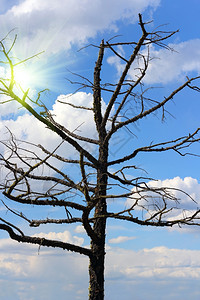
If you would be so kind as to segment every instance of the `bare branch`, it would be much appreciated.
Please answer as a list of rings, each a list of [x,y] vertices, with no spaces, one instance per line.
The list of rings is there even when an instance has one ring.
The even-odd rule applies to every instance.
[[[200,142],[200,128],[193,129],[191,133],[166,140],[132,146],[132,142],[119,153],[119,158],[112,158],[120,146],[111,143],[118,132],[120,137],[124,134],[121,130],[125,128],[128,133],[136,136],[130,125],[138,126],[138,121],[142,121],[158,112],[163,122],[168,112],[166,107],[174,98],[178,94],[187,87],[192,91],[199,92],[200,88],[197,83],[200,76],[190,78],[186,77],[186,81],[165,97],[157,99],[153,96],[153,87],[146,84],[144,79],[151,60],[151,44],[174,52],[170,45],[165,44],[167,39],[174,35],[176,31],[163,31],[158,27],[152,32],[147,31],[148,25],[139,13],[139,23],[141,34],[138,42],[114,42],[112,37],[105,44],[103,39],[99,46],[95,46],[98,50],[98,56],[94,68],[92,81],[84,76],[73,73],[81,82],[68,80],[73,84],[78,84],[78,88],[74,93],[83,87],[93,91],[93,106],[89,107],[62,99],[57,101],[75,110],[91,111],[93,115],[93,124],[96,128],[97,138],[89,138],[87,134],[83,135],[78,134],[83,123],[74,124],[74,130],[70,130],[57,121],[52,112],[42,99],[42,93],[47,90],[40,91],[32,100],[28,89],[23,89],[15,79],[15,67],[26,62],[37,55],[23,60],[19,60],[11,54],[15,45],[17,36],[7,47],[3,38],[0,42],[1,64],[10,70],[10,78],[0,77],[0,86],[1,104],[12,101],[16,102],[46,127],[62,141],[54,150],[50,150],[41,145],[36,145],[31,142],[16,139],[14,135],[9,129],[5,136],[10,133],[9,139],[1,140],[0,166],[4,172],[0,184],[0,190],[7,200],[16,204],[15,208],[9,206],[6,201],[1,201],[6,209],[16,218],[28,223],[30,227],[36,227],[47,224],[82,224],[90,241],[90,249],[69,243],[26,235],[19,227],[0,217],[0,230],[6,230],[11,238],[19,242],[35,244],[41,246],[56,247],[88,256],[90,260],[89,272],[90,276],[90,299],[103,299],[104,266],[106,226],[108,218],[127,221],[134,224],[158,227],[163,227],[189,225],[200,225],[200,212],[197,201],[188,193],[181,189],[165,186],[151,176],[141,167],[143,163],[130,162],[131,159],[138,158],[139,153],[163,153],[169,151],[173,151],[182,156],[191,155],[200,156],[192,153],[193,146]],[[119,79],[115,82],[102,81],[103,58],[106,54],[105,49],[121,63]],[[47,215],[41,219],[36,217],[29,219],[19,208],[18,203],[25,205],[36,206],[42,206]],[[57,218],[48,218],[49,211],[47,206],[56,207],[58,211]],[[75,151],[75,156],[71,158],[72,154],[65,147],[67,142]],[[123,54],[118,50],[119,46],[123,46]],[[135,75],[132,80],[132,70]],[[102,104],[102,94],[105,100]],[[61,218],[60,212],[65,214]]]
[[[90,108],[88,107],[75,105],[69,102],[65,102],[60,100],[56,100],[60,103],[65,104],[70,106],[76,109],[81,109],[86,110],[93,111],[93,108]]]
[[[37,227],[41,225],[42,224],[69,224],[76,223],[80,222],[81,223],[83,222],[82,218],[75,218],[59,219],[51,219],[47,218],[46,220],[32,220],[29,225],[31,227]]]
[[[139,52],[148,34],[144,28],[144,24],[142,21],[141,14],[140,16],[140,25],[142,29],[143,33],[143,34],[136,46],[133,52],[125,66],[125,67],[119,80],[116,88],[107,106],[105,114],[102,122],[102,126],[106,126],[105,125],[109,117],[110,113],[117,98],[119,94],[124,82],[130,68],[135,59]]]
[[[11,195],[5,192],[2,192],[4,196],[5,196],[11,200],[12,200],[18,203],[24,204],[28,204],[42,206],[51,206],[56,207],[54,206],[63,207],[70,207],[80,211],[84,211],[86,207],[80,204],[63,200],[53,199],[40,200],[36,199],[29,199],[31,198],[24,199],[20,197]],[[44,195],[45,199],[49,197]]]
[[[125,156],[122,158],[114,161],[108,162],[108,166],[121,163],[129,160],[133,158],[140,152],[163,152],[171,150],[173,150],[179,153],[181,155],[180,150],[186,147],[189,147],[191,143],[197,142],[200,141],[200,137],[194,138],[199,132],[200,130],[200,128],[197,128],[193,133],[188,135],[188,136],[181,137],[171,141],[163,142],[157,144],[153,144],[149,146],[142,147],[135,150],[129,155]]]
[[[199,210],[189,217],[175,220],[163,221],[151,221],[141,220],[136,217],[137,218],[135,218],[131,216],[127,216],[110,213],[109,213],[106,215],[107,217],[116,219],[121,220],[123,220],[138,224],[139,225],[149,226],[158,227],[171,227],[175,225],[190,225],[195,226],[193,225],[200,226],[200,222],[198,220],[200,220],[200,217],[197,217],[197,216],[200,212],[200,210]],[[196,219],[197,221],[195,221],[195,217]],[[104,217],[106,217],[105,216],[101,216]]]
[[[74,164],[78,164],[81,162],[78,160],[66,159],[66,158],[59,156],[61,155],[56,154],[52,154],[52,157],[54,157],[63,162]],[[38,145],[39,149],[40,147],[44,153],[49,154],[51,153],[41,145]],[[83,165],[86,165],[90,167],[93,167],[94,168],[93,164],[90,163],[86,161],[82,162],[85,164]]]
[[[114,126],[112,128],[108,133],[106,138],[105,141],[108,141],[114,133],[120,129],[121,128],[130,124],[132,124],[145,117],[153,113],[164,106],[166,103],[173,99],[173,97],[187,86],[188,86],[188,84],[198,79],[200,79],[200,76],[198,76],[187,80],[184,84],[180,86],[175,90],[167,97],[156,105],[149,109],[143,112],[143,111],[138,115],[134,116],[133,118],[129,118],[129,119],[123,122],[121,122]]]
[[[61,249],[70,251],[78,253],[91,257],[93,255],[92,254],[91,250],[78,246],[72,244],[54,240],[50,240],[43,238],[27,236],[23,235],[19,235],[14,232],[10,226],[4,224],[0,224],[0,229],[8,232],[11,238],[11,239],[15,240],[19,242],[34,244],[36,244],[42,246],[52,247],[57,248],[61,248]]]
[[[99,54],[94,70],[94,78],[93,97],[93,106],[94,118],[96,125],[97,130],[100,135],[100,133],[102,120],[101,103],[101,93],[100,82],[101,80],[100,75],[101,69],[104,53],[104,41],[102,40],[100,47]]]

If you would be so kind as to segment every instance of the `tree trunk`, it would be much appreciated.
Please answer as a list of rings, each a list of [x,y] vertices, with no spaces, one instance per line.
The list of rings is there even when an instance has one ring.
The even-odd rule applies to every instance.
[[[102,218],[97,218],[94,222],[93,230],[98,237],[98,241],[91,240],[91,248],[93,255],[90,259],[89,272],[90,279],[89,296],[89,300],[104,300],[104,273],[105,251],[105,238],[106,222],[106,218],[100,217]],[[106,197],[107,191],[107,169],[108,149],[108,145],[100,146],[99,153],[99,160],[100,166],[97,172],[97,177],[96,196],[99,200],[95,207],[95,212],[94,216],[96,217],[105,215],[107,211]]]
[[[100,239],[98,244],[93,241],[91,243],[91,248],[93,255],[90,259],[89,272],[90,279],[89,296],[89,300],[103,300],[104,298],[104,271],[105,249],[105,228],[106,220],[104,219],[100,219],[95,222],[99,232],[101,235],[101,239]]]

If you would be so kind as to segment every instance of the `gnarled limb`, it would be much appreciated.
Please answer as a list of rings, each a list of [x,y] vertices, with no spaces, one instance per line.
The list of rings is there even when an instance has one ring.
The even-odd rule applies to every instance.
[[[15,240],[19,242],[34,244],[36,244],[40,246],[52,247],[57,248],[61,248],[61,249],[70,251],[75,252],[80,254],[85,255],[89,257],[92,257],[92,253],[91,250],[75,245],[72,244],[59,241],[46,239],[47,238],[34,237],[23,235],[19,235],[15,233],[11,227],[5,224],[0,224],[0,229],[3,230],[7,231],[11,238],[11,239]]]

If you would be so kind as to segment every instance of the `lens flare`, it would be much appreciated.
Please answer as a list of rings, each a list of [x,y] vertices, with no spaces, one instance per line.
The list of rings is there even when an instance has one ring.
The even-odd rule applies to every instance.
[[[36,80],[35,75],[30,69],[23,66],[18,66],[20,67],[16,67],[14,71],[14,76],[15,84],[21,88],[25,90],[25,89],[30,88],[34,89],[36,84]]]

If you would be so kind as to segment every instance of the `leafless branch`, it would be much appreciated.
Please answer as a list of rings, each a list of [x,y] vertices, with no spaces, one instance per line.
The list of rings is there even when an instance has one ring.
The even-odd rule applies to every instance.
[[[111,152],[115,145],[110,142],[114,140],[116,133],[123,134],[124,127],[127,133],[136,136],[130,125],[138,126],[138,121],[144,121],[146,117],[154,116],[158,112],[161,117],[162,121],[166,118],[167,104],[174,100],[175,96],[188,87],[192,92],[199,92],[200,88],[197,83],[200,76],[189,78],[166,97],[156,98],[153,92],[153,87],[146,85],[144,79],[151,60],[151,44],[172,51],[171,46],[165,44],[167,40],[174,35],[177,31],[163,31],[158,27],[152,32],[148,32],[148,23],[144,22],[141,14],[139,14],[139,24],[141,36],[138,42],[114,42],[112,38],[98,46],[92,45],[98,49],[98,56],[94,67],[93,81],[84,76],[73,73],[81,82],[68,80],[73,84],[78,84],[78,90],[84,87],[93,92],[93,102],[91,107],[84,106],[62,99],[57,101],[65,104],[73,110],[84,110],[93,112],[93,123],[96,127],[96,138],[90,138],[84,135],[77,134],[83,124],[74,124],[74,130],[70,130],[58,122],[51,111],[42,99],[44,89],[31,99],[29,89],[25,90],[18,86],[15,80],[15,67],[28,61],[38,55],[19,61],[12,54],[16,39],[7,47],[3,38],[0,42],[1,59],[0,64],[9,68],[10,72],[10,78],[0,78],[0,95],[4,95],[0,104],[15,101],[60,139],[59,144],[51,151],[41,144],[37,145],[30,141],[18,140],[11,131],[7,128],[8,139],[1,138],[0,166],[5,174],[0,183],[0,190],[5,199],[2,203],[9,212],[24,222],[28,222],[30,227],[37,227],[43,224],[82,224],[91,243],[90,249],[67,243],[38,237],[28,236],[17,226],[9,222],[4,218],[0,218],[0,229],[7,231],[11,238],[19,242],[35,244],[41,246],[56,247],[82,254],[90,257],[90,282],[96,294],[103,290],[103,267],[105,251],[105,245],[106,223],[108,218],[126,221],[140,225],[163,227],[189,225],[200,225],[200,212],[197,201],[188,193],[173,187],[153,185],[154,179],[144,169],[139,167],[142,163],[132,161],[142,153],[164,153],[172,151],[183,157],[187,155],[200,155],[192,151],[194,145],[200,142],[200,128],[196,128],[190,133],[162,141],[161,137],[156,137],[156,142],[142,143],[136,144],[132,143],[119,152],[119,157],[114,159]],[[56,207],[67,215],[63,218],[28,218],[19,207],[18,203],[31,206]],[[104,82],[102,78],[102,70],[104,66],[104,56],[110,53],[121,62],[122,71],[117,82]],[[187,198],[192,208],[190,211],[181,199],[182,195]],[[75,152],[75,157],[67,151],[66,144],[70,144]],[[15,209],[6,203],[6,199],[16,204]],[[90,299],[104,299],[99,293],[97,298],[91,295]],[[102,94],[107,107],[102,106]],[[123,55],[119,50],[119,46],[123,46]],[[124,203],[122,208],[114,203]],[[135,75],[133,80],[131,73],[132,69]]]
[[[19,235],[14,232],[10,226],[4,224],[0,224],[0,229],[8,232],[11,238],[11,239],[15,240],[19,242],[35,244],[42,246],[52,247],[57,248],[61,248],[64,250],[66,250],[82,254],[90,257],[91,256],[92,256],[91,250],[78,246],[72,244],[54,240],[50,240],[43,238],[27,236],[23,235]]]

